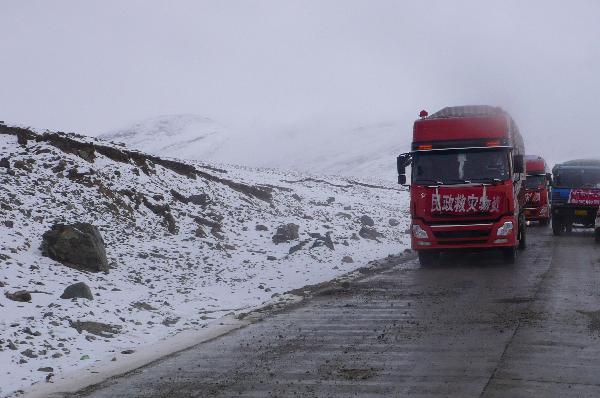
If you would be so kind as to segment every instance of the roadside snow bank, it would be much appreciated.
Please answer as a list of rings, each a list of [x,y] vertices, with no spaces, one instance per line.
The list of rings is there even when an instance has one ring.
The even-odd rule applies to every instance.
[[[258,305],[291,289],[328,280],[357,268],[370,260],[401,252],[409,246],[407,192],[388,182],[305,175],[282,171],[159,159],[98,140],[73,135],[39,134],[0,125],[0,324],[0,396],[6,396],[45,379],[115,357],[117,353],[136,350],[184,330],[201,328],[215,319]],[[75,270],[41,255],[40,246],[43,233],[58,223],[87,222],[98,227],[104,239],[110,268],[109,273],[88,273]],[[82,281],[90,287],[95,299],[59,299],[66,286]],[[297,224],[298,238],[277,244],[272,240],[279,226]],[[31,302],[12,301],[4,295],[22,290],[31,291]]]

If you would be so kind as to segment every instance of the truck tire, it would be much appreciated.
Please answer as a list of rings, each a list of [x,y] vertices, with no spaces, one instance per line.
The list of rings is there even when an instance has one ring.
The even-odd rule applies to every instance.
[[[438,263],[439,259],[439,252],[435,251],[423,250],[419,251],[418,252],[418,256],[420,265],[424,267],[431,266]]]
[[[502,249],[502,253],[504,261],[507,264],[513,264],[516,262],[517,254],[517,249],[516,247],[512,247],[510,248],[506,248]]]
[[[554,236],[558,236],[561,235],[563,227],[562,223],[559,217],[552,217],[552,228],[553,234]]]
[[[595,238],[595,242],[598,243],[600,243],[600,229],[596,229],[594,234]]]
[[[548,221],[550,220],[547,219],[540,219],[539,221],[539,225],[543,227],[544,227],[548,225]]]

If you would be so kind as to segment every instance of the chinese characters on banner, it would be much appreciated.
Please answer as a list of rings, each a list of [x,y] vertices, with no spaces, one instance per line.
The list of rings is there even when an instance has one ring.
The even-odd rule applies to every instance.
[[[595,206],[600,205],[600,189],[574,189],[570,191],[568,203],[571,204],[590,205]]]
[[[442,212],[465,213],[465,214],[483,212],[500,213],[500,196],[495,196],[492,198],[485,196],[478,196],[474,194],[467,195],[461,194],[454,195],[452,194],[432,194],[432,203],[431,212]]]
[[[525,197],[527,203],[537,203],[541,201],[541,193],[539,192],[526,192]]]

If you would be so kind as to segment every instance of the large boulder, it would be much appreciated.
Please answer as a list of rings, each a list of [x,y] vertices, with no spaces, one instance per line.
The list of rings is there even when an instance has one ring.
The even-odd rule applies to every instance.
[[[105,250],[104,242],[97,227],[87,223],[75,223],[70,225],[60,224],[56,224],[48,231],[43,234],[42,249],[42,254],[62,263],[67,266],[77,269],[92,272],[108,272],[108,263]]]
[[[83,282],[78,282],[67,287],[59,298],[64,299],[81,298],[85,298],[89,300],[93,300],[93,296],[91,290],[88,285]]]

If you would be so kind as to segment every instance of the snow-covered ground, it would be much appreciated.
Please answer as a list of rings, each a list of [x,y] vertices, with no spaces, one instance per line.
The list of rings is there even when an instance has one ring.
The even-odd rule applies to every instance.
[[[395,181],[397,177],[395,163],[396,156],[411,149],[412,127],[395,121],[354,125],[343,121],[318,121],[297,123],[292,126],[271,126],[267,128],[237,128],[220,124],[210,119],[196,115],[183,114],[158,116],[103,134],[102,138],[124,143],[129,147],[150,153],[182,159],[210,161],[283,169],[319,174],[367,177],[375,176],[380,179]]]
[[[319,176],[273,170],[192,162],[170,164],[141,154],[132,157],[123,147],[90,138],[70,135],[71,143],[54,139],[29,140],[24,148],[6,127],[0,131],[0,157],[8,160],[9,169],[0,165],[0,363],[0,397],[43,381],[49,373],[37,369],[50,367],[57,376],[100,361],[109,361],[123,350],[136,350],[187,329],[201,328],[218,317],[263,303],[289,290],[330,279],[350,271],[372,260],[403,251],[408,245],[408,193],[392,182]],[[101,229],[111,267],[109,274],[80,272],[41,255],[41,235],[57,222],[89,222]],[[66,286],[81,281],[90,286],[95,299],[59,299]],[[289,223],[299,225],[299,239],[277,245],[271,240],[278,226]],[[111,332],[78,331],[73,326],[76,321],[93,321],[113,326]],[[374,220],[374,229],[382,235],[375,240],[358,236],[362,226],[360,218],[366,215]],[[9,300],[4,294],[22,290],[33,291],[30,303]],[[187,200],[191,195],[206,194],[195,204]],[[83,143],[94,153],[80,151],[75,143]],[[333,247],[324,244],[329,233]],[[351,256],[354,262],[342,262],[344,256]]]

